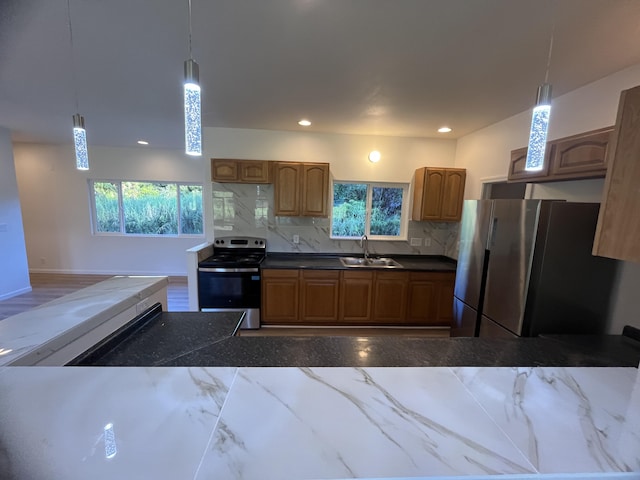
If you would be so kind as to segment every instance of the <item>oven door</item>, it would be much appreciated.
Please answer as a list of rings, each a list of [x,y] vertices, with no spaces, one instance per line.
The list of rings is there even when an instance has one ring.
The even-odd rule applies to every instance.
[[[258,268],[235,269],[219,268],[206,268],[200,267],[198,271],[198,296],[200,309],[260,309],[260,273]]]

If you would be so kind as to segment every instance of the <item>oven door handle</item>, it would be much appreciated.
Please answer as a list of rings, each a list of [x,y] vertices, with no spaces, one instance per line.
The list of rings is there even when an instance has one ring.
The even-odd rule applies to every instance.
[[[255,273],[259,272],[259,268],[215,268],[199,267],[198,270],[199,272],[212,273]]]

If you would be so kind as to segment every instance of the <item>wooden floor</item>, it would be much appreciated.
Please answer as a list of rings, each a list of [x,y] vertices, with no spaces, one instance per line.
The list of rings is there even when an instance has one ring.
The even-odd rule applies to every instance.
[[[63,296],[112,277],[112,275],[87,275],[65,274],[53,274],[31,273],[30,276],[32,288],[31,292],[16,296],[0,302],[0,320],[28,310]],[[187,277],[169,277],[168,296],[168,311],[188,311]]]
[[[28,310],[63,296],[112,277],[112,275],[41,274],[33,272],[30,276],[32,291],[0,302],[0,320]],[[239,332],[240,336],[377,336],[381,335],[435,337],[440,338],[449,336],[449,328],[400,328],[338,327],[286,327],[269,326],[254,330],[243,330]],[[169,277],[168,294],[168,311],[188,311],[188,300],[187,281],[186,277]]]

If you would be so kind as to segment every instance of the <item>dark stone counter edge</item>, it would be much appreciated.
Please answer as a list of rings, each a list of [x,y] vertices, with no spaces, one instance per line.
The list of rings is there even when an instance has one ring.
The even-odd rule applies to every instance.
[[[403,267],[393,268],[367,267],[346,267],[340,263],[339,257],[362,257],[362,255],[354,254],[349,255],[300,253],[276,253],[267,254],[261,265],[261,269],[312,269],[335,270],[373,270],[396,271],[456,271],[457,261],[448,257],[440,255],[418,255],[396,254],[375,254],[371,257],[389,257],[400,263]]]

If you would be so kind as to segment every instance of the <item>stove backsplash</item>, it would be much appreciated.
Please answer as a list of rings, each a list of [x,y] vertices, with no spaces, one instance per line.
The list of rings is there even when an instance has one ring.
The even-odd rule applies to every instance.
[[[357,240],[334,240],[330,238],[330,220],[326,218],[294,217],[274,217],[273,206],[274,200],[273,185],[266,185],[219,183],[213,182],[213,193],[214,232],[216,237],[234,235],[262,237],[267,238],[267,251],[272,252],[357,254],[363,252]],[[409,221],[408,238],[421,238],[423,246],[410,246],[410,241],[369,241],[369,252],[376,254],[416,254],[445,255],[453,258],[457,258],[458,223],[422,222]],[[423,245],[426,237],[432,239],[429,248]],[[299,244],[294,244],[293,235],[299,235]]]

